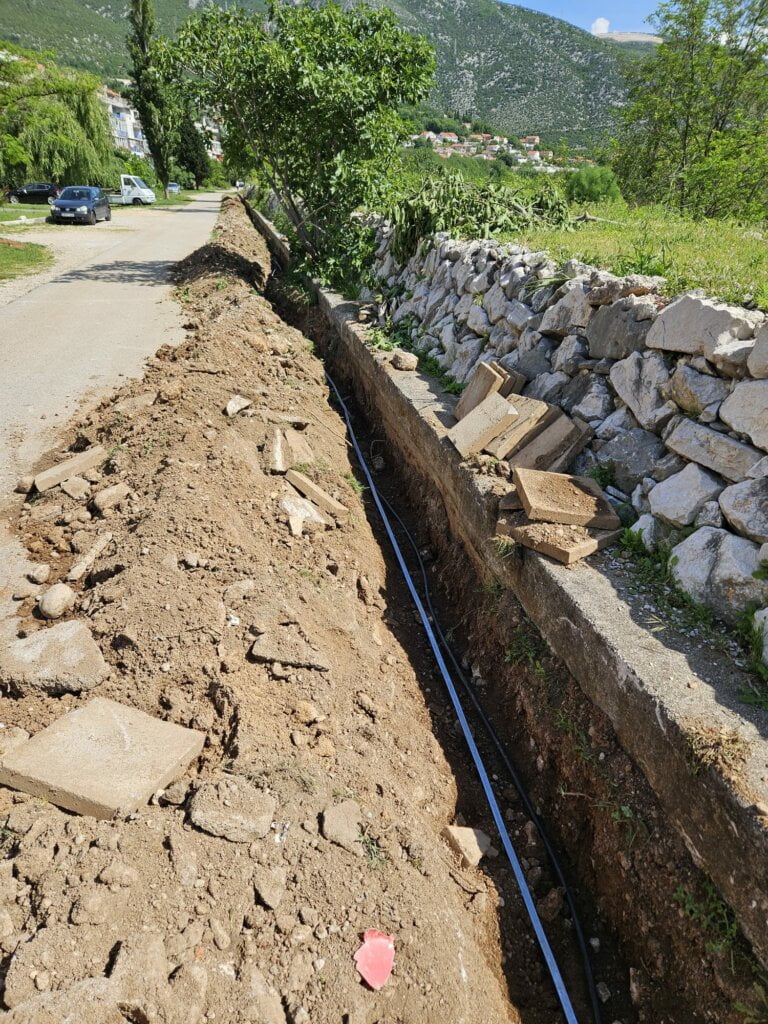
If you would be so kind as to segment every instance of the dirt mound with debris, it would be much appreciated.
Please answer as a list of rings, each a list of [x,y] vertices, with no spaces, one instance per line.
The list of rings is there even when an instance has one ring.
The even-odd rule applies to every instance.
[[[215,240],[179,266],[177,283],[188,316],[186,344],[150,359],[147,374],[72,428],[70,454],[101,443],[107,460],[65,487],[27,498],[17,528],[37,568],[17,587],[16,641],[54,629],[40,612],[39,599],[54,583],[68,581],[75,599],[54,609],[57,623],[83,622],[97,643],[99,660],[67,676],[63,694],[31,670],[20,684],[6,671],[0,709],[4,737],[36,733],[97,694],[205,734],[205,748],[186,775],[127,817],[101,821],[65,812],[39,799],[0,788],[0,933],[2,1001],[9,1024],[122,1024],[126,1021],[234,1024],[393,1024],[517,1022],[501,963],[496,887],[484,872],[464,867],[441,833],[455,821],[457,779],[436,739],[412,658],[414,623],[371,532],[348,457],[343,423],[330,406],[322,368],[302,335],[284,324],[257,290],[269,273],[269,257],[238,203],[225,201]],[[362,983],[353,957],[367,928],[395,936],[395,973],[378,993]],[[322,508],[288,483],[282,471],[289,463],[334,503]],[[539,1021],[555,1020],[553,997],[544,982]]]

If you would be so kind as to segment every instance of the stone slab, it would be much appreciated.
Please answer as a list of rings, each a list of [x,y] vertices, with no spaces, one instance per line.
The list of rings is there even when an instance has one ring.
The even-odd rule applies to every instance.
[[[334,499],[325,491],[303,474],[291,468],[286,474],[286,478],[301,494],[323,510],[337,517],[345,517],[348,513],[348,509],[343,505]]]
[[[487,363],[478,363],[474,370],[469,383],[461,395],[457,403],[454,414],[457,420],[460,420],[479,405],[486,397],[499,391],[504,381],[503,377]]]
[[[563,452],[571,449],[573,445],[582,435],[572,420],[564,414],[559,414],[556,419],[530,442],[517,450],[508,460],[513,469],[522,468],[544,470],[548,470]]]
[[[481,402],[453,428],[448,433],[448,437],[463,457],[482,451],[488,443],[511,426],[519,417],[516,407],[497,394],[491,394]]]
[[[41,797],[64,809],[102,819],[129,814],[148,802],[150,797],[178,777],[201,751],[205,737],[204,733],[159,720],[137,710],[104,698],[96,698],[59,719],[5,756],[0,764],[0,783],[37,797]]]
[[[65,693],[78,693],[94,688],[108,675],[109,669],[87,626],[78,620],[70,620],[35,632],[24,638],[11,640],[0,647],[0,685],[13,694],[22,696],[36,692],[58,695]]]
[[[67,575],[67,582],[78,582],[93,565],[98,557],[106,550],[112,540],[112,533],[106,532],[97,537],[93,545],[85,555],[76,563],[72,567]]]
[[[102,446],[97,445],[36,475],[34,479],[34,485],[38,492],[44,492],[72,477],[81,475],[89,470],[94,468],[106,460],[107,452]]]
[[[511,526],[508,534],[516,543],[550,557],[561,563],[569,565],[612,544],[621,537],[623,531],[619,529],[606,531],[589,529],[579,526],[542,523],[532,523],[527,525]]]
[[[514,473],[514,481],[524,509],[530,520],[611,530],[619,528],[621,524],[618,516],[606,498],[597,482],[592,478],[517,468]]]
[[[706,467],[734,482],[739,482],[747,477],[751,468],[762,459],[762,453],[751,447],[717,431],[684,418],[674,428],[666,440],[667,447],[681,456]]]
[[[506,458],[522,446],[530,442],[541,432],[559,417],[559,410],[537,399],[520,396],[515,398],[515,407],[520,417],[505,431],[485,446],[485,451],[498,459]]]
[[[503,367],[496,361],[489,363],[495,371],[502,375],[504,379],[498,393],[503,397],[508,397],[513,394],[520,395],[527,383],[527,378],[522,374],[514,370],[510,370]]]

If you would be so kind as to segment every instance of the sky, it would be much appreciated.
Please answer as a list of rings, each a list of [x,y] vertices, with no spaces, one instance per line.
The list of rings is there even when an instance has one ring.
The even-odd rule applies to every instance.
[[[560,0],[514,0],[521,6],[557,17],[590,31],[637,31],[652,32],[653,28],[644,21],[658,6],[656,0],[571,0],[567,2]]]

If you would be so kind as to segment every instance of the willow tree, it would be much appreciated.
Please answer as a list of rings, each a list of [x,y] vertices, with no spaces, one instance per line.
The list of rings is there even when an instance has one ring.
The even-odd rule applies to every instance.
[[[672,203],[679,211],[708,216],[734,216],[763,219],[768,215],[768,0],[678,0],[660,4],[653,21],[664,42],[631,73],[630,101],[623,115],[614,162],[625,196],[641,202]]]
[[[385,180],[398,146],[408,131],[397,110],[402,104],[419,102],[429,91],[434,75],[434,53],[425,40],[402,29],[391,11],[360,5],[345,9],[329,1],[318,7],[304,1],[295,6],[272,1],[266,17],[211,5],[184,24],[175,43],[166,45],[162,62],[167,76],[183,81],[198,107],[211,112],[224,128],[229,160],[257,169],[274,192],[308,252],[321,252],[354,210],[367,202]]]
[[[114,158],[107,111],[96,95],[101,83],[93,76],[58,66],[49,55],[27,51],[6,42],[0,42],[0,180],[7,184],[17,183],[28,177],[58,182],[107,183],[113,172]]]

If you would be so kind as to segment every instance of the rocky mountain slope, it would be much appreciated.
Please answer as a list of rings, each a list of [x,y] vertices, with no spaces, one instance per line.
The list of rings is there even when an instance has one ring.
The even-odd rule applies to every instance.
[[[601,41],[565,22],[513,5],[487,0],[392,0],[391,5],[406,25],[425,34],[438,51],[439,69],[435,101],[448,111],[485,117],[500,129],[572,136],[583,131],[594,132],[608,126],[624,95],[622,67],[627,58],[625,48],[611,41]],[[53,48],[61,60],[112,77],[126,74],[125,36],[127,29],[124,0],[101,0],[97,3],[60,0],[53,6],[43,0],[0,0],[0,36],[34,48]],[[163,31],[172,32],[196,5],[197,0],[157,0],[158,19]],[[245,0],[244,7],[261,7],[260,0]]]

